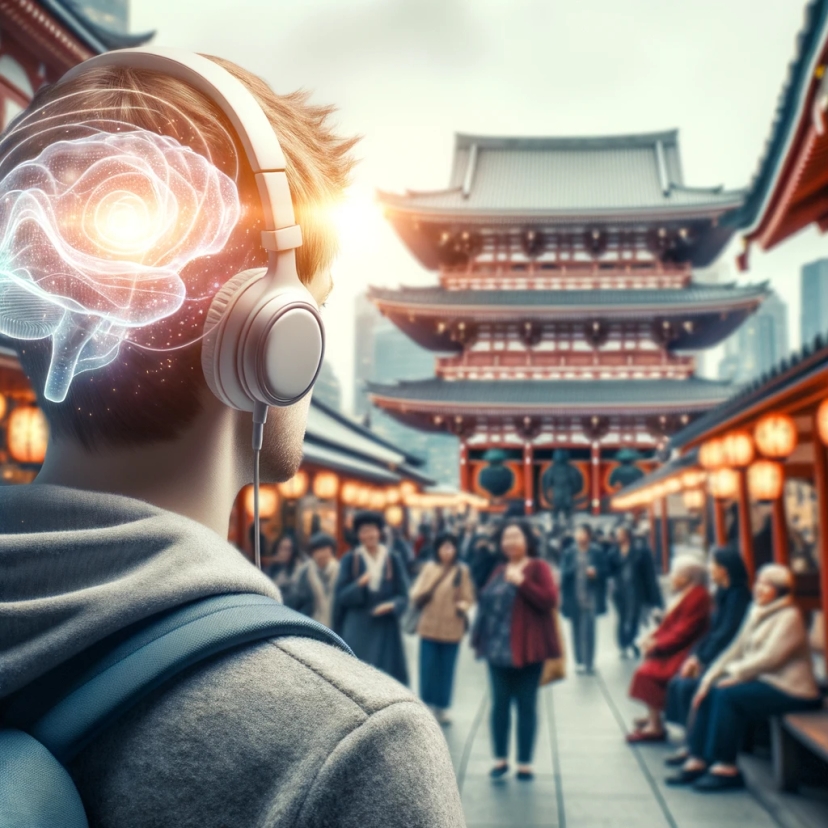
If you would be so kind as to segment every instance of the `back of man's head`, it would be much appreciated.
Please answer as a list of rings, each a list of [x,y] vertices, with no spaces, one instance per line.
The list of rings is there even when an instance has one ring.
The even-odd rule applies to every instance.
[[[260,245],[261,204],[249,165],[225,114],[210,99],[181,81],[159,73],[118,67],[92,68],[76,79],[42,88],[0,142],[0,184],[19,165],[33,159],[57,141],[70,141],[121,129],[116,124],[174,139],[174,143],[205,157],[237,186],[241,214],[221,251],[192,259],[179,274],[187,291],[179,310],[143,328],[131,329],[115,360],[101,369],[76,374],[64,402],[52,403],[43,394],[51,357],[52,338],[17,340],[22,367],[30,378],[49,423],[52,436],[78,442],[88,449],[139,445],[175,439],[197,418],[207,391],[201,368],[201,343],[207,311],[217,290],[237,272],[266,265],[266,254]],[[226,60],[211,57],[245,85],[261,105],[281,144],[297,222],[303,230],[303,244],[297,251],[297,271],[305,284],[330,265],[337,249],[330,207],[342,198],[353,164],[350,152],[356,139],[341,139],[329,128],[331,109],[311,105],[305,92],[278,97],[262,80]],[[193,194],[202,209],[221,209],[221,205],[198,202],[200,193]],[[76,174],[83,175],[84,156],[78,155]],[[107,181],[114,193],[120,184]]]

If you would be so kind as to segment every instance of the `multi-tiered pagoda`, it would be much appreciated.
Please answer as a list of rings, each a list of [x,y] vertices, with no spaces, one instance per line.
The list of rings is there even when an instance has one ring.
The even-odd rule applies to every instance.
[[[554,449],[568,449],[568,462],[580,471],[579,503],[598,509],[604,496],[636,476],[666,437],[729,395],[729,385],[696,377],[694,353],[720,343],[762,302],[766,287],[694,282],[692,269],[711,265],[733,233],[718,220],[742,203],[744,193],[684,185],[676,130],[664,133],[590,138],[504,138],[457,135],[450,187],[436,192],[379,193],[388,218],[408,248],[426,268],[438,271],[439,285],[428,288],[372,289],[370,296],[381,311],[419,344],[440,354],[433,380],[369,386],[373,402],[405,423],[425,430],[451,432],[461,437],[461,484],[475,490],[486,450],[501,448],[496,463],[512,467],[512,482],[504,497],[524,500],[527,510],[551,505],[547,484]]]

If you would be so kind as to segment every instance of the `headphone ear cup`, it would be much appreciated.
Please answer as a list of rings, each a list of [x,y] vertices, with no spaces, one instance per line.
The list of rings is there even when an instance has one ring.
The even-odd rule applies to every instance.
[[[235,347],[229,342],[225,345],[227,325],[233,306],[244,289],[258,282],[267,272],[265,268],[257,268],[240,272],[227,281],[214,296],[205,321],[201,362],[206,383],[215,396],[224,404],[239,410],[253,411],[253,401],[245,392],[238,380]],[[230,347],[234,348],[232,354],[226,353]]]

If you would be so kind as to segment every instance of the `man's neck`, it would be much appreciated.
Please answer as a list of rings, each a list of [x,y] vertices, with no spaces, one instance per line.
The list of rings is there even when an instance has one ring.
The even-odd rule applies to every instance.
[[[233,503],[244,481],[236,462],[233,431],[223,419],[201,418],[177,440],[143,446],[103,449],[92,454],[74,441],[56,440],[50,444],[44,464],[34,483],[58,485],[131,497],[192,519],[212,529],[222,537],[226,537]]]

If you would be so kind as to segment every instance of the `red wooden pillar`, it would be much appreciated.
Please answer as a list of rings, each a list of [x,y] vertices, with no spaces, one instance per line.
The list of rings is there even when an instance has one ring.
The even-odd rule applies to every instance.
[[[727,533],[725,519],[725,508],[724,501],[717,498],[713,498],[714,518],[715,542],[717,546],[724,546],[727,542]]]
[[[600,474],[600,448],[599,443],[593,442],[591,448],[591,486],[590,484],[592,513],[596,515],[600,514],[601,485]]]
[[[650,549],[654,555],[657,548],[656,521],[656,514],[654,501],[651,501],[647,507],[649,522],[649,533]]]
[[[668,499],[666,496],[661,498],[661,534],[662,556],[662,569],[665,574],[669,571],[670,561],[670,535],[669,526]]]
[[[750,583],[754,581],[755,571],[755,563],[750,503],[747,480],[747,472],[744,468],[737,471],[739,480],[738,501],[739,535],[741,551],[748,573]]]
[[[533,459],[534,461],[533,447],[531,443],[524,444],[524,486],[525,508],[525,515],[532,515],[534,511],[534,502],[535,498],[534,485],[534,474]]]
[[[460,483],[460,490],[466,492],[471,491],[470,470],[468,460],[468,447],[466,441],[460,441],[459,459],[460,467],[459,471]]]
[[[818,531],[818,547],[820,563],[820,579],[821,601],[825,631],[825,641],[828,641],[828,458],[826,458],[826,450],[819,437],[819,427],[815,416],[814,427],[814,479],[817,497]]]
[[[783,491],[779,498],[773,501],[772,506],[772,521],[773,543],[774,561],[785,566],[789,566],[789,544],[784,501],[784,485]]]

